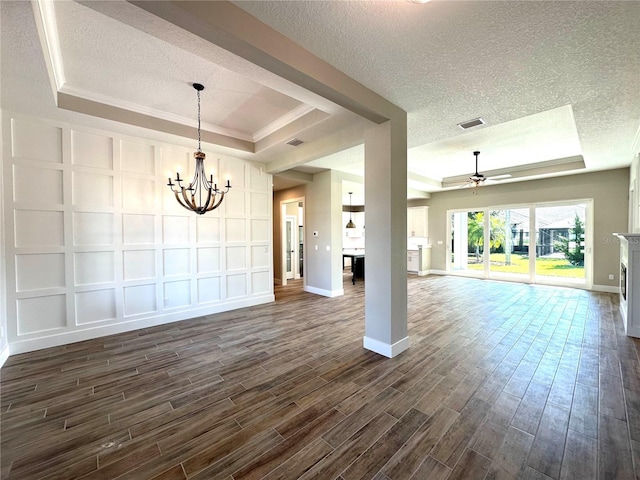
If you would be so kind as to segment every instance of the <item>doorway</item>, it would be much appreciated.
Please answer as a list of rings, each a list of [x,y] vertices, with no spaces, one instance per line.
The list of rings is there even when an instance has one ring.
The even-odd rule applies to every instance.
[[[280,202],[281,210],[281,263],[280,267],[281,275],[280,277],[282,285],[287,285],[287,280],[293,280],[304,279],[304,266],[305,262],[304,253],[304,240],[305,236],[304,229],[304,198],[297,198]]]
[[[508,207],[501,206],[470,210],[448,211],[449,256],[447,270],[452,274],[472,276],[482,278],[580,287],[588,289],[592,287],[592,200],[583,200]]]

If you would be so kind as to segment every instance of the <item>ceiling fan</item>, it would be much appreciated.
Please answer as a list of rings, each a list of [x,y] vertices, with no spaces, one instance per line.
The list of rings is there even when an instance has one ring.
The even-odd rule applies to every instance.
[[[475,157],[475,173],[468,178],[467,183],[471,186],[476,187],[483,184],[488,178],[478,172],[478,155],[481,153],[478,151],[474,151],[473,153]]]
[[[512,176],[509,174],[504,174],[488,177],[478,172],[478,157],[481,151],[474,151],[473,153],[475,157],[475,173],[470,176],[469,177],[466,182],[466,185],[460,185],[462,186],[475,187],[482,186],[487,180],[492,181],[501,179],[505,178],[509,178]]]
[[[480,186],[486,183],[492,183],[507,179],[513,180],[520,179],[524,180],[531,177],[578,170],[585,168],[584,158],[580,155],[539,162],[523,165],[511,166],[494,170],[486,171],[484,175],[478,172],[478,156],[480,152],[473,152],[476,158],[476,166],[475,173],[471,175],[461,175],[443,178],[441,184],[443,188],[460,187],[471,187]]]

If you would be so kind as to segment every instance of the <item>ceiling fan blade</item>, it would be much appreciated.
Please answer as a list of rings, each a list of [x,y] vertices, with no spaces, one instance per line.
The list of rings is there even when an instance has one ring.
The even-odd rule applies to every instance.
[[[578,170],[586,168],[582,155],[575,156],[511,167],[504,168],[482,172],[490,179],[495,180],[509,178],[513,179],[553,173],[559,173],[567,171]],[[466,183],[472,174],[444,177],[442,183],[442,188],[450,188],[459,186]],[[503,176],[508,174],[508,178]]]

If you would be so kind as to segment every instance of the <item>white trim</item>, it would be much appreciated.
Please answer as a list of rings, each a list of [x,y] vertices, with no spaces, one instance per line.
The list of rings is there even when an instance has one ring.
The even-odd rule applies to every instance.
[[[620,292],[620,288],[619,286],[615,286],[601,285],[594,284],[591,290],[594,291],[610,293],[618,293]]]
[[[210,307],[178,312],[119,323],[114,325],[97,326],[93,328],[51,335],[44,337],[14,341],[10,345],[12,354],[24,353],[30,351],[53,347],[106,336],[190,319],[205,315],[209,315],[262,304],[274,302],[276,297],[272,294],[226,303],[215,308]]]
[[[407,336],[393,344],[390,344],[365,336],[363,338],[363,347],[368,350],[375,352],[388,358],[393,358],[409,348],[409,337]]]
[[[107,105],[178,124],[196,128],[198,123],[192,118],[185,117],[142,105],[132,102],[93,92],[77,87],[68,84],[64,84],[57,90],[61,93],[91,101]],[[249,142],[253,142],[253,137],[249,134],[226,128],[206,122],[201,122],[202,129],[206,131],[239,139],[244,140]]]
[[[288,125],[294,121],[315,110],[313,106],[305,104],[302,104],[283,115],[264,127],[253,133],[253,141],[257,142],[269,135]]]
[[[332,290],[327,290],[305,285],[303,290],[310,293],[321,295],[326,297],[330,297],[330,298],[344,295],[344,289]]]
[[[446,270],[442,270],[432,269],[428,271],[429,276],[430,275],[432,274],[435,275],[448,275],[447,271]]]
[[[9,357],[10,355],[10,347],[7,343],[4,348],[0,354],[0,368],[1,368]]]
[[[161,110],[90,91],[64,83],[57,82],[58,92],[95,102],[154,117],[171,122],[196,128],[197,122],[192,118],[185,117]],[[211,132],[247,141],[254,143],[277,131],[314,110],[313,106],[302,104],[259,130],[253,134],[223,127],[207,122],[202,122],[202,129]]]
[[[626,335],[631,337],[640,338],[640,327],[628,325],[629,324],[625,322],[627,326],[626,333]]]
[[[52,86],[54,90],[54,97],[57,97],[56,93],[64,86],[66,81],[64,71],[60,46],[57,26],[54,9],[52,1],[36,0],[33,5],[33,11],[43,53]]]

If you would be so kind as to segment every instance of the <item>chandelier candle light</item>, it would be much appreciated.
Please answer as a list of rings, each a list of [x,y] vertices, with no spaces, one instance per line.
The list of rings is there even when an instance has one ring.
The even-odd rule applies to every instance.
[[[168,185],[174,194],[176,199],[181,206],[200,215],[218,208],[221,204],[225,195],[231,188],[230,180],[227,180],[224,191],[218,189],[217,183],[214,183],[213,174],[207,179],[204,167],[205,154],[201,149],[201,130],[200,107],[200,92],[204,90],[204,86],[198,83],[194,83],[193,87],[197,92],[197,99],[198,111],[197,115],[198,123],[198,148],[194,155],[196,165],[193,179],[188,186],[183,186],[184,179],[180,178],[180,173],[176,172],[175,184],[169,176],[167,187]]]

